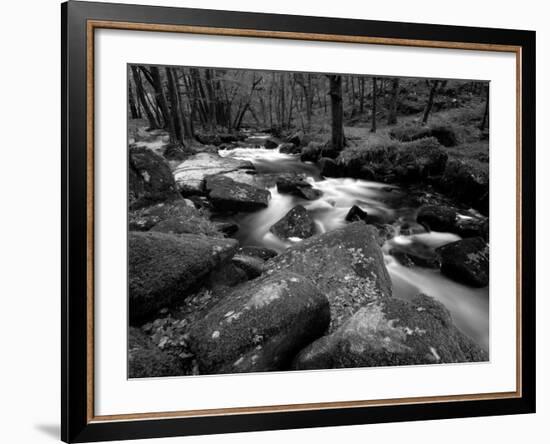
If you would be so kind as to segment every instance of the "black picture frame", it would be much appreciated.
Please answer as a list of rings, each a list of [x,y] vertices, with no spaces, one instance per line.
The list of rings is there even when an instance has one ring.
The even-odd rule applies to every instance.
[[[68,1],[61,6],[62,39],[62,126],[62,216],[62,326],[61,438],[66,442],[82,442],[176,436],[391,422],[530,413],[535,412],[535,52],[535,32],[527,31],[298,16]],[[90,366],[88,358],[90,334],[90,309],[87,297],[89,290],[89,192],[90,183],[87,179],[89,170],[87,122],[89,118],[87,103],[87,24],[90,20],[169,25],[177,25],[340,36],[366,36],[383,39],[404,39],[418,41],[457,42],[491,45],[512,45],[521,49],[521,113],[530,117],[521,120],[521,197],[521,304],[520,317],[521,395],[511,398],[415,403],[259,413],[108,421],[96,421],[90,416],[89,381]]]

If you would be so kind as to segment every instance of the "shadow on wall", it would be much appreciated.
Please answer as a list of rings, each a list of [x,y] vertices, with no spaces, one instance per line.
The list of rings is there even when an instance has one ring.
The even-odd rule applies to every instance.
[[[60,425],[58,424],[35,424],[35,429],[39,431],[45,435],[56,440],[57,442],[60,438]]]

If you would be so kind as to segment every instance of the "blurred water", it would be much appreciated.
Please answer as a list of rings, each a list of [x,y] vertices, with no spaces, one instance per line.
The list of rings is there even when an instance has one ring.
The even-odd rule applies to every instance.
[[[351,207],[356,204],[369,214],[394,223],[414,221],[416,208],[411,208],[406,198],[406,191],[387,184],[349,178],[323,178],[315,164],[301,162],[297,156],[281,153],[279,149],[237,148],[233,150],[222,150],[219,155],[232,157],[253,162],[257,172],[257,179],[266,185],[272,196],[267,208],[251,213],[241,213],[223,218],[237,223],[240,227],[235,237],[244,245],[264,246],[281,252],[299,239],[283,241],[269,232],[270,227],[296,205],[302,204],[310,213],[320,234],[346,225],[345,216]],[[440,246],[461,239],[456,234],[432,232],[397,236],[383,246],[386,264],[392,279],[394,296],[407,300],[422,292],[437,299],[449,309],[457,327],[488,351],[489,345],[489,299],[488,288],[476,289],[465,286],[448,279],[437,270],[414,266],[406,268],[388,253],[393,245],[406,245],[413,242],[432,250]],[[275,185],[276,176],[282,173],[297,173],[305,175],[311,186],[324,192],[319,199],[312,201],[288,194],[279,193]]]

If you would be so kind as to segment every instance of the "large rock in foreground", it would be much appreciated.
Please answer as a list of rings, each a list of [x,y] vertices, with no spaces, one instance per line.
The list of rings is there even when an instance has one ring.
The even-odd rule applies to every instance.
[[[181,364],[177,358],[161,350],[153,343],[149,337],[136,328],[130,327],[128,334],[128,378],[135,378],[176,376],[184,374]]]
[[[229,294],[202,319],[191,326],[189,330],[191,349],[198,362],[201,374],[233,373],[267,371],[287,369],[296,353],[324,333],[329,325],[330,315],[328,301],[310,281],[302,276],[287,271],[260,278],[242,285]]]
[[[187,234],[175,235],[157,232],[130,232],[128,240],[129,263],[129,316],[131,325],[135,325],[154,314],[159,309],[170,305],[185,298],[189,289],[221,263],[232,257],[239,243],[234,239],[214,238],[198,235]]]
[[[146,231],[150,230],[155,231],[178,234],[184,233],[197,234],[202,234],[221,238],[222,234],[219,225],[210,221],[206,212],[195,208],[192,202],[185,199],[172,202],[161,203],[148,207],[129,212],[129,231]]]
[[[129,212],[128,219],[129,231],[147,231],[160,222],[173,217],[186,217],[189,212],[195,211],[194,205],[191,201],[184,199],[183,199],[172,202],[163,202],[150,206],[131,211]]]
[[[386,299],[391,296],[391,280],[385,265],[383,256],[377,241],[377,232],[373,227],[361,222],[355,222],[342,228],[309,238],[291,247],[266,263],[266,274],[284,270],[298,273],[312,280],[329,300],[331,312],[331,332],[362,307],[371,302]]]
[[[248,184],[237,182],[229,178],[222,175],[217,175],[206,178],[206,188],[209,194],[209,197],[214,209],[221,211],[253,211],[267,207],[271,195],[269,191]]]
[[[251,162],[227,157],[222,157],[217,154],[209,153],[199,153],[189,158],[177,166],[174,172],[174,178],[178,188],[184,195],[205,194],[205,180],[207,176],[223,173],[227,173],[239,170],[253,170],[254,166]]]
[[[487,353],[456,328],[447,309],[440,303],[425,295],[419,295],[410,302],[392,298],[365,306],[333,333],[318,340],[303,350],[297,357],[294,363],[295,369],[318,369],[430,364],[441,363],[476,362],[488,360]]]
[[[282,239],[296,238],[303,239],[311,237],[315,232],[315,225],[313,220],[305,208],[301,205],[298,205],[293,208],[282,218],[271,227],[270,231],[277,236]]]
[[[129,150],[129,203],[131,209],[135,209],[150,205],[161,201],[174,200],[182,197],[177,193],[175,182],[168,165],[162,157],[149,149],[144,147],[138,147],[132,146]]]
[[[489,246],[481,237],[460,240],[440,247],[436,250],[439,254],[441,258],[441,272],[451,278],[459,282],[476,287],[483,287],[489,284]]]

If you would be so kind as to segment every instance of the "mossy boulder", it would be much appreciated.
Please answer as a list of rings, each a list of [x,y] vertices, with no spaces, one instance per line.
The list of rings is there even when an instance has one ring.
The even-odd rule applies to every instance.
[[[156,232],[130,232],[128,240],[129,292],[129,317],[131,325],[136,325],[155,314],[159,309],[169,306],[184,299],[192,288],[204,277],[223,262],[231,258],[237,249],[238,243],[235,239],[216,238],[193,234],[182,234],[178,235]]]
[[[333,158],[323,157],[319,159],[318,163],[320,170],[322,176],[327,177],[340,177],[345,174],[345,170],[343,169],[341,164],[337,163]]]
[[[389,254],[393,256],[400,263],[405,266],[409,267],[414,265],[426,268],[440,268],[440,260],[439,256],[434,249],[412,238],[409,243],[404,243],[390,242]]]
[[[182,200],[174,202],[162,203],[135,211],[130,212],[129,217],[129,227],[130,231],[145,231],[149,230],[159,232],[178,234],[188,233],[189,234],[201,234],[214,237],[219,237],[223,236],[223,231],[220,225],[210,221],[208,212],[204,210],[196,209],[190,201]]]
[[[339,156],[340,151],[333,148],[330,144],[324,143],[315,142],[311,141],[307,146],[303,148],[300,157],[301,161],[306,162],[306,161],[317,162],[320,158],[324,157],[331,158],[335,158]]]
[[[298,205],[293,208],[282,218],[272,226],[271,225],[270,231],[278,237],[282,239],[296,238],[303,239],[311,237],[315,232],[315,225],[313,220],[303,205]]]
[[[488,219],[478,214],[467,214],[467,212],[461,212],[456,208],[443,205],[426,205],[419,209],[416,219],[417,222],[429,230],[454,233],[466,238],[481,236],[488,239]]]
[[[304,175],[298,174],[292,174],[283,174],[278,177],[276,181],[277,190],[281,193],[287,193],[310,200],[314,200],[318,198],[322,195],[321,191],[313,188],[311,184],[306,179]]]
[[[284,142],[286,143],[282,143],[279,147],[279,151],[282,153],[287,154],[300,154],[302,150],[300,146],[293,143],[288,142]]]
[[[422,180],[434,176],[442,174],[445,168],[448,156],[441,146],[435,138],[430,137],[401,145],[395,153],[395,157],[392,159],[394,167],[394,173],[399,181],[409,181]]]
[[[333,164],[327,161],[322,167],[326,170],[325,175],[339,176],[359,178],[365,180],[394,181],[407,183],[425,181],[431,177],[441,175],[444,171],[448,156],[442,147],[435,138],[430,137],[408,142],[399,142],[393,141],[365,147],[349,147],[343,150]]]
[[[241,254],[254,257],[257,257],[265,261],[274,257],[278,255],[277,251],[265,247],[255,246],[244,246],[238,249],[238,253]]]
[[[204,317],[192,325],[189,330],[191,349],[197,360],[201,374],[236,373],[282,370],[288,369],[293,358],[299,350],[324,334],[329,324],[330,318],[329,305],[325,296],[305,277],[289,272],[280,272],[244,283],[229,294]]]
[[[151,339],[137,328],[130,327],[128,334],[128,378],[135,378],[177,376],[183,374],[183,369],[180,362],[176,357],[164,352],[154,344]]]
[[[297,131],[286,138],[285,141],[286,143],[290,143],[298,147],[302,146],[307,139],[303,131]]]
[[[446,232],[454,232],[455,230],[457,217],[458,217],[456,208],[440,205],[428,205],[420,208],[416,217],[416,221],[428,229],[433,231]]]
[[[440,247],[436,250],[441,258],[441,272],[447,276],[459,282],[476,287],[483,287],[488,285],[489,281],[489,246],[482,237],[475,237],[460,240]]]
[[[129,231],[147,231],[160,222],[175,217],[188,218],[197,211],[191,201],[184,199],[174,201],[172,202],[164,202],[134,210],[129,211]]]
[[[331,314],[331,332],[337,328],[359,309],[368,303],[390,297],[392,285],[378,241],[378,234],[375,228],[362,222],[354,222],[342,228],[312,237],[296,244],[266,263],[266,273],[274,273],[280,271],[289,271],[305,276],[315,283],[321,291],[329,299]]]
[[[209,153],[206,152],[193,155],[177,166],[174,171],[174,178],[177,186],[183,195],[203,195],[206,193],[205,184],[206,177],[222,173],[227,173],[239,170],[254,170],[254,166],[251,162],[227,157],[222,157],[215,153]]]
[[[182,145],[178,143],[170,143],[163,147],[163,155],[165,159],[172,161],[182,161],[188,158],[188,157],[194,153],[189,149]]]
[[[177,192],[175,182],[169,167],[164,158],[145,147],[140,147],[132,146],[129,150],[129,181],[128,186],[129,194],[128,196],[130,209],[138,209],[158,202],[174,200],[182,198]]]
[[[232,263],[238,268],[242,270],[246,273],[248,279],[252,279],[257,277],[261,275],[264,269],[265,260],[258,257],[237,253],[232,259]]]
[[[394,127],[390,133],[391,137],[402,142],[409,142],[430,137],[434,137],[442,145],[446,147],[452,147],[457,145],[458,139],[455,131],[453,127],[448,125],[436,124],[424,126],[415,124],[408,124]]]
[[[443,174],[438,183],[441,190],[458,200],[468,204],[475,208],[485,215],[489,215],[489,177],[488,170],[473,162],[469,162],[458,160],[452,160],[447,163]]]
[[[273,137],[269,137],[265,139],[263,144],[266,149],[274,149],[278,147],[280,143],[281,142],[277,139]]]
[[[488,354],[454,326],[450,313],[443,305],[429,296],[419,295],[410,302],[393,298],[375,302],[363,307],[332,334],[322,337],[301,351],[294,361],[294,368],[301,370],[336,368],[369,367],[488,361]]]
[[[267,207],[271,195],[269,191],[244,183],[237,182],[230,178],[222,175],[209,176],[206,180],[206,189],[214,209],[220,211],[253,211]]]
[[[384,217],[369,214],[357,205],[353,205],[345,216],[345,220],[349,222],[362,221],[368,224],[384,224]]]

